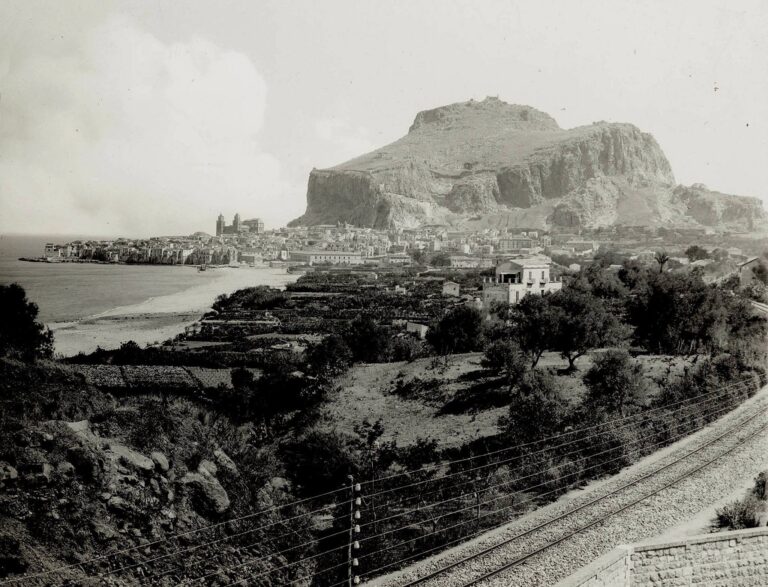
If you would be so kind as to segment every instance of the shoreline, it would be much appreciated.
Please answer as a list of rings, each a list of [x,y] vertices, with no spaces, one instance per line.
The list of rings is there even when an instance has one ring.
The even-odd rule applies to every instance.
[[[23,262],[38,263],[61,264],[84,264],[134,266],[153,266],[198,268],[201,264],[181,263],[134,262],[118,261],[106,261],[94,259],[42,257],[18,257],[17,260]],[[246,268],[251,269],[268,268],[271,266],[266,264],[256,266],[252,266],[221,264],[205,264],[206,268],[210,270],[219,269],[235,269]]]
[[[217,297],[240,289],[262,285],[283,288],[298,277],[280,269],[268,268],[246,268],[223,272],[215,278],[175,293],[152,297],[134,304],[116,307],[72,321],[58,322],[53,321],[46,323],[54,334],[54,350],[56,354],[65,357],[94,351],[98,347],[111,350],[132,339],[142,346],[162,342],[184,332],[185,327],[195,323],[209,310]]]

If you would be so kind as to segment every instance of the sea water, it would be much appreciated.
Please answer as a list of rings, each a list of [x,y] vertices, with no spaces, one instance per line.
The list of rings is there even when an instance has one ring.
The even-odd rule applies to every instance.
[[[46,242],[64,243],[83,236],[37,236],[1,235],[0,240],[0,284],[18,283],[26,289],[28,299],[38,304],[40,319],[54,331],[56,352],[65,355],[94,350],[98,346],[112,349],[128,339],[144,344],[164,340],[180,332],[209,308],[218,295],[254,285],[281,287],[296,278],[282,269],[260,268],[214,268],[201,273],[193,266],[131,265],[84,263],[39,263],[20,261],[18,257],[40,257]]]

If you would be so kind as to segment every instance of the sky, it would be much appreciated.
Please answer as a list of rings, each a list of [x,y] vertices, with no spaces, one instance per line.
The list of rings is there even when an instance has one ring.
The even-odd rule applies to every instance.
[[[140,237],[214,230],[216,215],[263,218],[268,228],[280,227],[305,210],[307,178],[311,169],[332,166],[404,136],[418,111],[465,100],[496,96],[509,103],[526,104],[551,114],[564,129],[599,121],[630,122],[655,135],[681,184],[701,183],[725,192],[768,199],[768,34],[768,2],[761,0],[506,0],[268,1],[264,0],[82,1],[1,0],[0,5],[0,233],[91,234]]]

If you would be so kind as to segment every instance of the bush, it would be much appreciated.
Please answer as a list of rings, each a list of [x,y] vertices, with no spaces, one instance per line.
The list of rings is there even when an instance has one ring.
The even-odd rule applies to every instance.
[[[513,443],[526,443],[557,434],[563,427],[567,414],[568,406],[557,390],[553,377],[549,373],[533,370],[526,373],[516,389],[512,391],[509,415],[500,421],[501,427],[505,428]]]
[[[622,350],[611,350],[595,356],[593,365],[584,376],[584,382],[587,386],[588,392],[585,401],[589,407],[617,413],[624,417],[629,407],[637,406],[644,402],[647,394],[643,369],[641,364],[631,359],[628,353]]]
[[[392,361],[404,361],[411,362],[419,358],[425,357],[427,353],[424,343],[413,336],[408,335],[396,337],[392,342],[390,349],[390,357]]]
[[[752,492],[757,499],[764,500],[768,499],[768,472],[762,471],[754,480],[754,486]]]
[[[729,503],[716,510],[717,522],[719,527],[734,530],[749,528],[753,528],[758,526],[758,513],[761,508],[761,503],[755,496],[749,496],[746,498]]]

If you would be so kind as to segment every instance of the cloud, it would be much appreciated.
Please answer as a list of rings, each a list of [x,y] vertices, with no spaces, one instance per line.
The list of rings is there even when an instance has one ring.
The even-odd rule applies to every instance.
[[[0,106],[0,207],[3,211],[1,231],[108,233],[134,235],[186,233],[201,229],[211,232],[218,211],[263,217],[271,224],[281,224],[296,213],[275,206],[289,186],[283,177],[279,161],[260,147],[259,135],[264,120],[267,96],[267,84],[248,57],[201,39],[169,44],[140,29],[130,18],[113,17],[105,21],[69,51],[53,56],[27,54],[0,64],[2,99]]]

